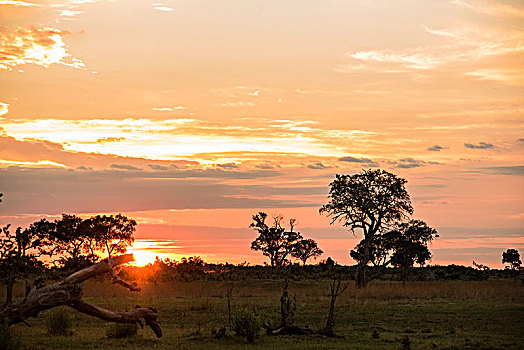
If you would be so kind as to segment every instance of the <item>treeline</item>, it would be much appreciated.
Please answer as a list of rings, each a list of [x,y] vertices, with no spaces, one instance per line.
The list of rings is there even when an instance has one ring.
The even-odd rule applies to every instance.
[[[185,282],[200,281],[238,281],[261,280],[280,280],[288,276],[293,280],[309,280],[330,279],[334,275],[338,275],[344,280],[354,280],[357,272],[357,265],[351,266],[339,265],[329,258],[315,265],[303,265],[297,264],[289,265],[283,268],[277,268],[266,265],[250,265],[246,263],[237,264],[221,263],[206,263],[199,257],[189,257],[179,261],[170,259],[158,259],[153,263],[143,267],[129,266],[123,268],[119,274],[125,279],[158,282],[181,281]],[[509,279],[519,276],[519,271],[508,269],[482,269],[452,264],[446,266],[436,265],[420,267],[400,268],[390,267],[377,279],[392,281],[416,281],[449,280],[479,281],[490,279]]]

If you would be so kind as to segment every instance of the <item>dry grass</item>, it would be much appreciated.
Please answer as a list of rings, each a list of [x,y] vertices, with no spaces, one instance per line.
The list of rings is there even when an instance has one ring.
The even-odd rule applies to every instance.
[[[473,299],[524,300],[524,289],[521,281],[511,280],[500,280],[498,281],[446,281],[406,282],[376,281],[362,289],[356,289],[353,283],[349,282],[348,288],[340,300],[346,299],[367,300],[433,299],[456,299],[469,300]],[[224,297],[228,286],[232,282],[141,282],[142,291],[133,295],[142,298],[152,297],[157,298],[189,298]],[[238,297],[274,297],[280,295],[282,282],[273,280],[268,281],[234,282],[234,294]],[[131,295],[128,291],[117,285],[113,285],[109,282],[87,282],[84,288],[84,294],[89,297],[125,297]],[[309,298],[322,297],[327,296],[329,280],[321,281],[299,281],[292,284],[298,295]]]

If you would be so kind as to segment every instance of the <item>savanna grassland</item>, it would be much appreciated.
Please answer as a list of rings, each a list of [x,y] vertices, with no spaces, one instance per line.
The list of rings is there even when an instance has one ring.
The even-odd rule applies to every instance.
[[[109,323],[80,313],[65,307],[73,323],[72,334],[67,336],[47,335],[46,322],[52,310],[41,313],[38,318],[29,320],[32,328],[20,323],[12,327],[13,333],[20,338],[23,349],[136,349],[140,348],[173,349],[404,349],[516,349],[523,348],[524,340],[524,285],[519,279],[481,281],[433,281],[417,282],[375,281],[365,288],[355,289],[351,280],[346,291],[336,301],[335,332],[343,338],[330,338],[320,335],[288,336],[267,336],[263,329],[253,345],[229,331],[220,339],[215,339],[213,332],[228,324],[226,290],[232,284],[232,311],[243,309],[255,310],[262,320],[278,323],[283,281],[276,280],[241,281],[237,282],[208,281],[196,282],[142,282],[142,292],[133,293],[107,282],[92,281],[84,285],[85,300],[108,309],[119,311],[133,308],[137,305],[157,308],[164,336],[158,340],[149,328],[140,329],[137,336],[123,339],[110,339],[106,335]],[[290,281],[289,292],[297,297],[296,324],[317,329],[323,327],[326,321],[329,303],[329,280]],[[17,294],[24,294],[20,287]]]

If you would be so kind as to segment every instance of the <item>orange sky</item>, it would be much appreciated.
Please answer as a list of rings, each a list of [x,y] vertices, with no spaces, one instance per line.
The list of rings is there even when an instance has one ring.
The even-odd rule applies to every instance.
[[[318,215],[318,208],[325,203],[329,184],[336,173],[352,173],[368,167],[382,167],[407,179],[416,217],[437,228],[441,237],[432,245],[433,263],[481,263],[500,267],[501,252],[509,247],[524,250],[523,112],[524,108],[524,7],[520,1],[430,0],[425,1],[353,0],[292,1],[232,0],[151,1],[135,0],[0,0],[0,43],[0,190],[6,197],[0,208],[0,224],[25,225],[43,216],[54,217],[64,212],[84,215],[121,212],[138,220],[138,248],[172,256],[199,255],[210,261],[263,262],[261,254],[248,250],[255,233],[248,228],[251,215],[260,210],[296,218],[303,236],[315,238],[327,255],[344,264],[353,263],[347,253],[359,240],[338,225],[330,226],[327,218]]]

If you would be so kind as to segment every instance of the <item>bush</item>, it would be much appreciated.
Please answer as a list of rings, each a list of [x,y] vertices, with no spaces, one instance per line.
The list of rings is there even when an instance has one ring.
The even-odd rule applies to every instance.
[[[124,338],[128,338],[136,336],[138,331],[138,327],[136,323],[112,323],[109,327],[106,332],[106,336],[109,338],[114,338],[119,339]]]
[[[10,328],[10,326],[5,322],[1,322],[0,325],[0,349],[11,350],[16,350],[20,348],[20,340],[18,336],[14,335]]]
[[[72,321],[68,310],[64,307],[60,307],[52,310],[48,314],[45,323],[47,330],[49,334],[56,335],[67,336],[72,335]]]
[[[253,343],[255,338],[258,337],[261,327],[259,318],[252,312],[245,309],[235,312],[233,319],[233,331],[238,335],[246,338],[249,343]]]

